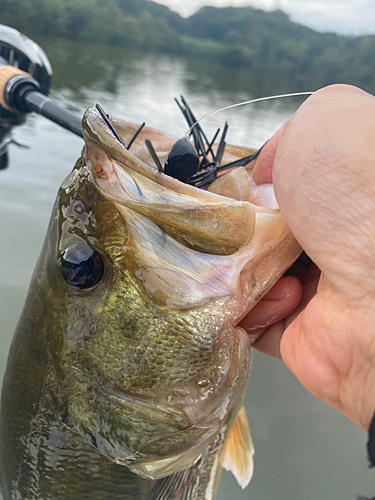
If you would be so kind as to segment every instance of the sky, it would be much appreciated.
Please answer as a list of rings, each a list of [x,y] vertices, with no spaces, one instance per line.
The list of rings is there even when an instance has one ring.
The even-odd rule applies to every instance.
[[[349,35],[375,34],[375,0],[190,0],[186,1],[182,0],[155,0],[186,17],[197,11],[201,6],[210,5],[218,7],[231,6],[239,7],[248,5],[265,10],[272,10],[279,8],[288,13],[293,21],[303,24],[319,31],[329,31]]]

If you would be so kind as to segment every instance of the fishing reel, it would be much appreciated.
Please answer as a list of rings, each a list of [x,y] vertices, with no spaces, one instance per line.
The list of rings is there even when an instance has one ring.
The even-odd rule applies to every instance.
[[[12,130],[16,126],[24,124],[27,113],[34,112],[42,115],[63,127],[82,137],[81,124],[81,118],[53,102],[47,97],[51,86],[52,69],[45,52],[34,42],[16,30],[0,24],[0,170],[8,167],[8,148],[11,143],[25,148],[25,145],[14,139]]]
[[[25,148],[25,145],[15,139],[13,135],[13,128],[17,126],[22,125],[25,121],[28,110],[20,108],[18,105],[8,106],[7,101],[10,103],[10,98],[15,95],[15,90],[25,86],[27,84],[28,88],[36,90],[47,96],[50,88],[52,73],[51,66],[47,57],[43,50],[34,42],[14,29],[0,24],[0,86],[4,84],[4,91],[5,101],[0,100],[0,169],[5,169],[8,165],[8,148],[11,143]],[[11,67],[15,69],[13,75],[7,68]],[[10,75],[11,79],[7,79]]]

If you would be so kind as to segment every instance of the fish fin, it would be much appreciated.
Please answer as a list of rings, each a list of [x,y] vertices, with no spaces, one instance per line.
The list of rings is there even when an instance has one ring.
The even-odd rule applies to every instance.
[[[235,477],[239,485],[244,489],[249,483],[253,474],[253,461],[254,449],[247,417],[244,406],[240,410],[236,420],[224,444],[224,452],[222,466],[227,470],[231,471]]]
[[[157,481],[154,486],[148,499],[149,500],[189,500],[192,496],[192,492],[194,491],[197,479],[194,466],[187,469],[164,478]]]

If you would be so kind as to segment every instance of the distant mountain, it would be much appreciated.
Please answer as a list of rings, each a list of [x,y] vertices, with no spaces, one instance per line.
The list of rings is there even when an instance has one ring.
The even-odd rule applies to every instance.
[[[331,33],[320,33],[291,21],[288,15],[280,10],[268,12],[250,7],[233,8],[202,7],[198,12],[186,19],[165,6],[146,0],[0,0],[0,19],[2,23],[11,25],[30,35],[41,34],[73,38],[101,43],[135,48],[143,50],[165,52],[183,56],[203,58],[235,68],[243,68],[251,71],[254,77],[267,86],[267,82],[277,82],[280,90],[287,89],[311,90],[335,82],[352,83],[375,93],[375,36],[347,37]]]

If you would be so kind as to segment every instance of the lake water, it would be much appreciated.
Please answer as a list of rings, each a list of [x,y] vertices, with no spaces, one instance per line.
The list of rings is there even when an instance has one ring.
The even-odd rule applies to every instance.
[[[242,492],[229,472],[223,474],[216,500],[281,500],[354,499],[359,495],[373,496],[375,489],[375,472],[368,469],[365,451],[366,435],[333,409],[309,395],[280,362],[256,352],[246,402],[255,448],[255,475],[248,488]],[[226,105],[262,96],[265,88],[278,94],[277,83],[256,81],[253,75],[199,61],[188,61],[152,54],[144,54],[84,44],[43,40],[41,44],[50,58],[54,72],[52,95],[56,101],[79,113],[98,102],[109,112],[138,123],[143,122],[179,136],[188,129],[173,99],[183,93],[198,117]],[[24,126],[17,131],[17,137],[31,144],[30,150],[12,148],[10,169],[0,172],[0,319],[1,323],[0,376],[4,373],[8,349],[25,299],[31,275],[41,247],[58,187],[72,168],[82,148],[81,139],[38,116],[30,116]],[[295,110],[302,101],[294,98],[256,104],[220,113],[204,121],[204,128],[211,135],[227,120],[230,126],[227,143],[260,147]]]

